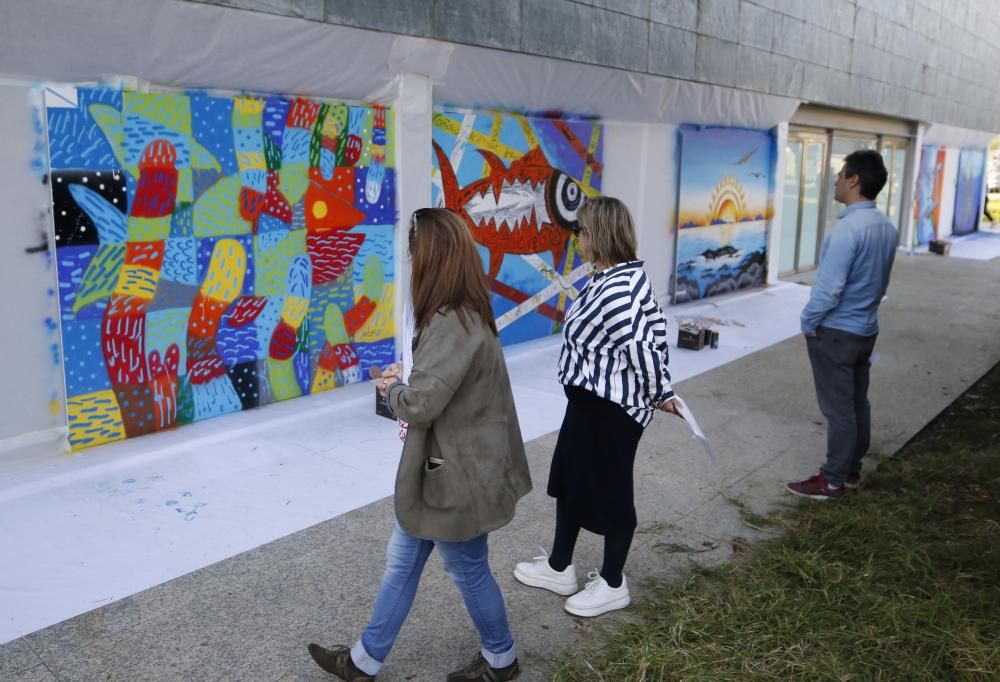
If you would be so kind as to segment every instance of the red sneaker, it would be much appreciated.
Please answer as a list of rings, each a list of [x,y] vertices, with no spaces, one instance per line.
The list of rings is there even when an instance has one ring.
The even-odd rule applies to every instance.
[[[822,472],[805,480],[786,484],[786,489],[793,494],[817,500],[824,500],[832,498],[836,498],[844,495],[844,486],[831,487]]]
[[[845,481],[844,486],[849,489],[859,489],[861,481],[861,476],[860,471],[849,473]]]

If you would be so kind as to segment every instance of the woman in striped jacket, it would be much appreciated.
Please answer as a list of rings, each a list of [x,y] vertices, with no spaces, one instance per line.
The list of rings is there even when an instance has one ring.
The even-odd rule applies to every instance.
[[[633,465],[639,440],[657,408],[679,416],[668,373],[667,324],[636,253],[637,247],[633,220],[626,206],[618,198],[600,197],[589,200],[579,211],[578,249],[583,257],[594,264],[595,273],[566,315],[558,373],[569,402],[553,456],[547,492],[557,500],[555,536],[550,556],[516,564],[515,576],[521,583],[569,596],[565,609],[575,615],[591,617],[628,606],[630,597],[623,569],[637,523],[634,504]],[[571,557],[581,528],[605,537],[603,567],[580,591]]]

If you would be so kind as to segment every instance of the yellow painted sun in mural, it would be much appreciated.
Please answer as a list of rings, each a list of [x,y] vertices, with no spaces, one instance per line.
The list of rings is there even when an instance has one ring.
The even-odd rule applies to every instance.
[[[714,189],[710,201],[709,209],[710,223],[734,223],[742,220],[746,212],[746,196],[741,184],[734,176],[725,176]]]

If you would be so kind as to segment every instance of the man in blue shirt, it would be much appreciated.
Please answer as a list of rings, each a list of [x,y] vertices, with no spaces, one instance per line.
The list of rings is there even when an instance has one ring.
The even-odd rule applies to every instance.
[[[868,398],[870,359],[878,333],[877,309],[887,289],[898,239],[896,228],[876,206],[874,200],[886,183],[887,173],[881,154],[872,150],[859,150],[848,155],[836,179],[834,198],[846,206],[822,244],[819,266],[809,300],[801,315],[801,328],[805,336],[820,408],[828,423],[826,460],[818,474],[803,481],[787,483],[787,490],[797,495],[823,500],[843,495],[845,486],[853,489],[859,485],[862,460],[870,444],[870,405]]]

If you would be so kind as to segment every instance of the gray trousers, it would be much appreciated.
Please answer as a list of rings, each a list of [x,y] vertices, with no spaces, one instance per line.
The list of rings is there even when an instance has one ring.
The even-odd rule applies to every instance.
[[[814,337],[806,336],[807,348],[812,368],[819,406],[828,423],[826,462],[820,469],[831,484],[842,484],[850,472],[860,471],[862,460],[870,445],[870,405],[868,398],[870,358],[878,335],[865,337],[820,325]]]

